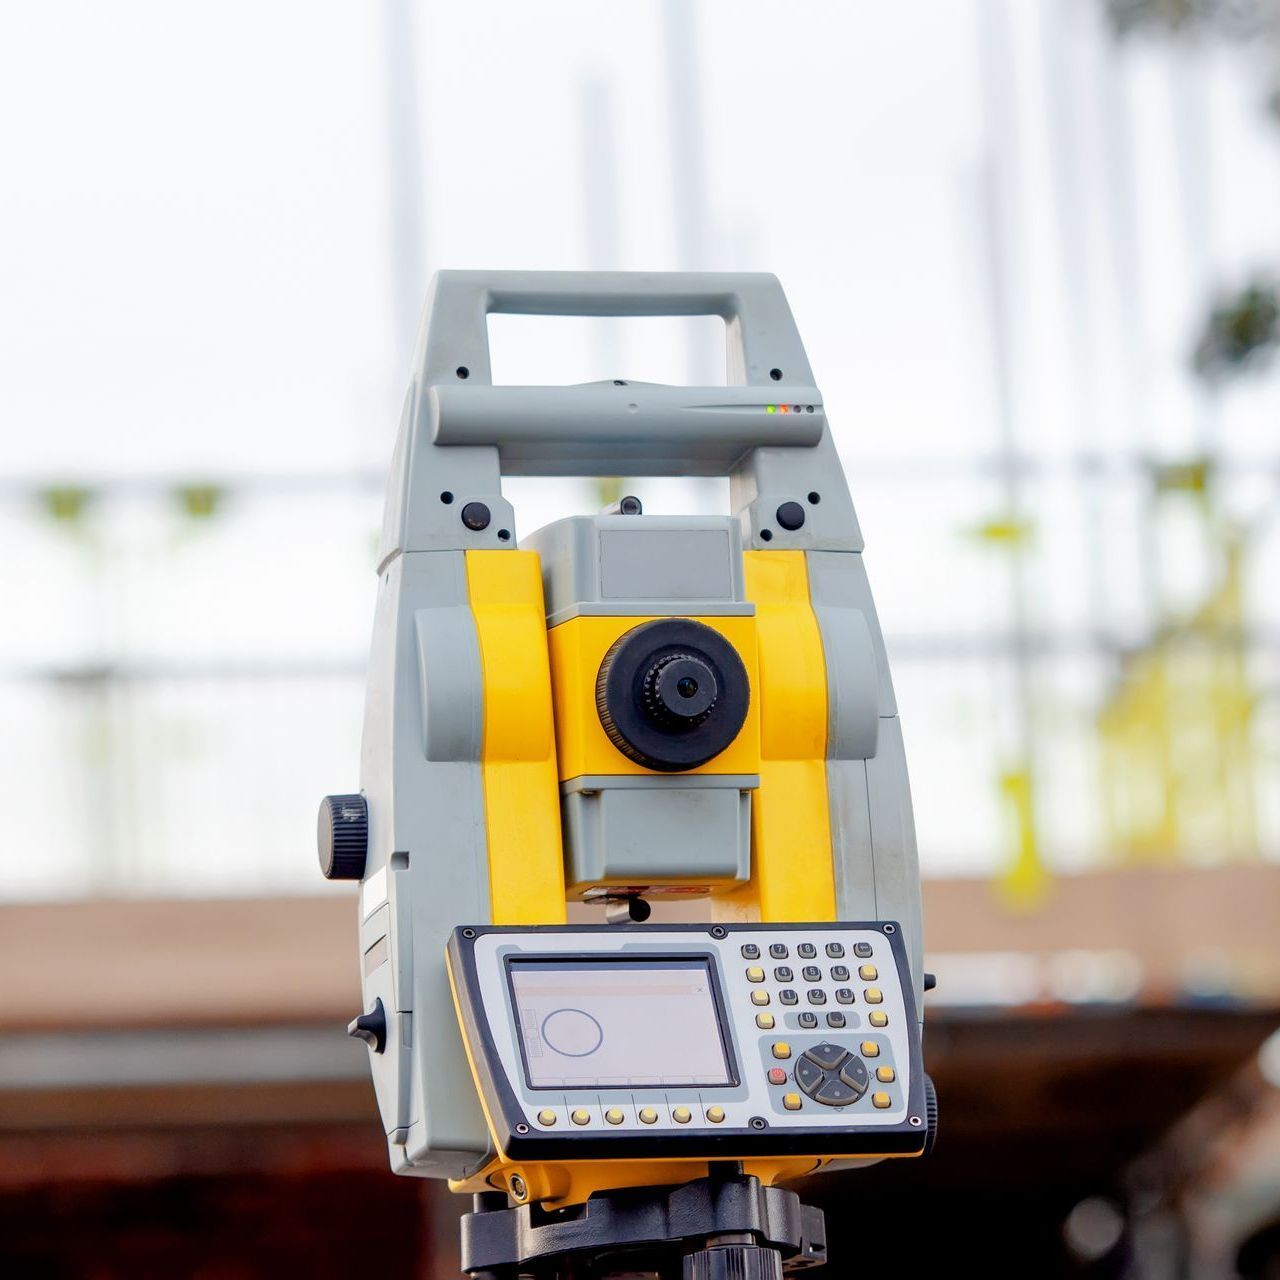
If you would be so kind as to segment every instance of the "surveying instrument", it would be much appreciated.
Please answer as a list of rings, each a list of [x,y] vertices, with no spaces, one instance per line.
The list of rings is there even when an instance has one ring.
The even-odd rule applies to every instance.
[[[381,544],[359,793],[326,797],[319,812],[320,863],[328,879],[358,880],[363,1009],[348,1030],[366,1043],[393,1171],[443,1179],[475,1200],[462,1221],[462,1268],[474,1278],[655,1275],[763,1280],[826,1261],[822,1215],[778,1184],[807,1175],[925,1153],[932,1141],[937,1105],[921,1060],[921,927],[917,858],[903,745],[886,657],[862,559],[863,541],[820,397],[782,288],[771,274],[439,272],[432,285],[394,455]],[[574,386],[493,386],[486,325],[491,313],[588,316],[720,316],[727,326],[728,386],[686,387],[613,380]],[[565,517],[519,540],[501,476],[728,476],[729,515],[653,516],[628,497],[603,514]]]

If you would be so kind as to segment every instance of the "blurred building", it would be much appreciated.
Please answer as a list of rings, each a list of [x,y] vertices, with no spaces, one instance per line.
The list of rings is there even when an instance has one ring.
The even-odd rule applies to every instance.
[[[381,492],[421,299],[436,266],[759,269],[780,274],[798,317],[852,483],[906,727],[937,990],[926,1050],[942,1091],[944,1139],[931,1163],[814,1183],[815,1198],[874,1209],[891,1252],[922,1210],[993,1270],[1158,1276],[1268,1274],[1280,1204],[1275,1148],[1280,1014],[1280,562],[1277,321],[1280,130],[1268,108],[1278,66],[1270,5],[1215,6],[995,0],[885,7],[670,1],[606,18],[585,0],[530,6],[390,1],[358,16],[335,4],[194,7],[62,1],[0,15],[0,107],[23,127],[0,133],[0,421],[0,588],[11,624],[0,629],[0,768],[10,790],[0,891],[0,1256],[31,1276],[347,1273],[381,1240],[388,1274],[449,1274],[457,1205],[386,1172],[362,1051],[339,1034],[356,1000],[348,900],[317,877],[310,837],[318,797],[354,785]],[[491,327],[497,377],[509,382],[722,379],[716,323],[497,319]],[[608,496],[579,482],[513,481],[520,533]],[[721,485],[630,478],[649,511],[723,509]]]

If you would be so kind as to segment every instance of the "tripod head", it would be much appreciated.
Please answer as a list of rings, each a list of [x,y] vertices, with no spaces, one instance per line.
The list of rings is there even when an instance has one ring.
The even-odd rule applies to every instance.
[[[359,793],[327,797],[320,810],[321,867],[330,878],[357,880],[364,1009],[350,1030],[366,1041],[392,1165],[396,1172],[446,1178],[457,1191],[505,1192],[519,1203],[574,1204],[601,1190],[687,1183],[726,1159],[765,1185],[805,1173],[925,1150],[932,1102],[920,1059],[921,933],[915,842],[897,706],[861,554],[863,542],[822,404],[783,292],[772,275],[441,272],[433,283],[393,462],[381,551]],[[720,315],[728,328],[729,386],[683,388],[618,380],[570,387],[491,386],[486,320],[491,312],[586,315]],[[732,512],[722,516],[650,516],[626,499],[614,513],[564,518],[519,540],[502,475],[728,475]]]

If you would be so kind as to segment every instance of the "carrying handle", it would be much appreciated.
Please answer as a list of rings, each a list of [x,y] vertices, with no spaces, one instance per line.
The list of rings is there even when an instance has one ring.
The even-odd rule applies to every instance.
[[[726,321],[730,386],[812,386],[813,377],[792,315],[777,277],[767,273],[443,271],[438,273],[428,303],[417,367],[424,385],[446,385],[467,382],[492,385],[487,323],[488,314],[606,317],[718,315]]]
[[[517,543],[513,509],[500,490],[503,475],[685,475],[730,477],[730,506],[752,548],[860,551],[860,532],[818,391],[785,295],[776,277],[765,273],[629,273],[441,271],[429,295],[394,461],[385,516],[381,563],[398,552],[512,547]],[[690,387],[615,381],[576,386],[493,386],[486,322],[491,313],[596,316],[722,316],[727,326],[728,386]]]

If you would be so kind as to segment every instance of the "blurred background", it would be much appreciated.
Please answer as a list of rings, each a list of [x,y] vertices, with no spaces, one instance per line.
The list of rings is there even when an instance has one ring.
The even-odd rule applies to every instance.
[[[0,774],[6,790],[0,896],[0,1257],[12,1276],[227,1277],[456,1274],[456,1213],[443,1188],[389,1175],[362,1048],[341,1034],[359,1002],[350,897],[318,877],[312,835],[318,797],[357,786],[362,687],[384,479],[428,277],[438,267],[770,270],[783,279],[853,487],[907,735],[935,991],[925,1051],[941,1092],[942,1137],[931,1161],[816,1181],[804,1191],[828,1210],[836,1274],[973,1262],[989,1275],[1280,1276],[1280,640],[1280,5],[1271,0],[958,0],[954,4],[658,0],[642,5],[381,0],[378,4],[51,0],[0,7]],[[703,322],[497,319],[490,325],[498,381],[723,381],[723,337]],[[515,481],[518,534],[612,496],[590,481]],[[630,478],[650,512],[726,509],[723,485]]]

